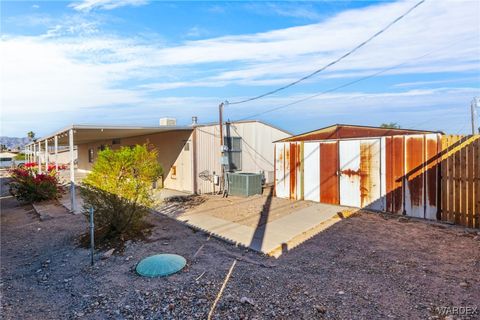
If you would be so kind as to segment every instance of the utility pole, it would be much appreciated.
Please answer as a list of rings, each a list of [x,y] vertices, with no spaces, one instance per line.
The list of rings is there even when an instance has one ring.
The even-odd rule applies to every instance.
[[[475,97],[474,97],[471,103],[471,114],[472,130],[472,134],[474,135],[479,133],[479,128],[477,122],[478,116],[477,111],[478,105],[477,105],[479,98]]]
[[[224,181],[224,167],[223,162],[224,148],[223,127],[223,112],[224,104],[222,101],[219,106],[219,122],[220,142],[220,156],[221,172],[219,185],[219,190],[222,190],[222,185]]]
[[[227,189],[226,187],[227,185],[225,177],[225,164],[224,160],[225,150],[226,152],[225,147],[223,131],[223,110],[226,105],[228,105],[228,101],[225,101],[219,104],[219,121],[220,143],[221,152],[220,156],[221,170],[221,174],[219,184],[220,185],[219,192],[223,191],[223,196],[226,196]]]

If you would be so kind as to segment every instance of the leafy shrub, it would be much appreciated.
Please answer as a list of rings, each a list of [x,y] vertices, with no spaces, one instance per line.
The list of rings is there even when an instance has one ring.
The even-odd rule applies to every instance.
[[[9,188],[10,192],[17,200],[30,203],[39,201],[57,199],[64,191],[53,171],[50,173],[38,173],[34,170],[17,168],[10,171],[12,181],[9,184]]]
[[[20,153],[15,156],[15,160],[19,161],[24,160],[26,160],[26,154],[24,153]]]
[[[84,180],[80,191],[84,201],[84,209],[87,220],[89,207],[93,207],[95,211],[94,218],[95,225],[102,230],[103,239],[114,238],[124,234],[134,233],[141,229],[143,220],[153,203],[152,190],[152,183],[162,174],[162,169],[157,160],[157,150],[148,150],[147,145],[138,145],[132,148],[124,147],[114,152],[108,148],[100,152],[92,170]]]

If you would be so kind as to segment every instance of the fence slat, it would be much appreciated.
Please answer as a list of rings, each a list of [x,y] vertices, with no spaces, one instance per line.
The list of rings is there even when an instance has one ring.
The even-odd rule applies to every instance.
[[[475,181],[474,186],[475,195],[475,199],[474,199],[476,215],[475,216],[474,227],[476,228],[480,228],[480,137],[477,137],[476,141],[475,142],[474,149],[475,155],[474,153],[475,178],[474,176]]]
[[[468,146],[467,151],[467,178],[466,176],[467,184],[467,227],[473,227],[474,225],[474,195],[474,168],[473,163],[474,159],[473,157],[475,145],[473,143]]]
[[[480,228],[480,135],[470,136],[455,136],[442,136],[441,148],[440,187],[440,219],[472,228]]]
[[[442,160],[440,163],[440,200],[440,218],[444,221],[450,221],[449,213],[448,208],[448,197],[441,196],[444,194],[448,194],[447,172],[448,166],[448,157],[442,154]],[[444,137],[447,139],[442,139],[442,143],[441,154],[447,150],[448,142],[448,137]]]
[[[461,224],[460,207],[461,202],[460,193],[461,188],[460,177],[461,172],[460,171],[461,168],[460,163],[461,158],[460,157],[460,152],[456,151],[454,154],[453,178],[454,180],[454,214],[454,220],[456,224]]]
[[[467,201],[467,162],[467,156],[466,154],[468,149],[468,145],[460,149],[460,175],[459,179],[460,187],[460,206],[459,210],[461,225],[468,226],[467,212],[468,214]]]

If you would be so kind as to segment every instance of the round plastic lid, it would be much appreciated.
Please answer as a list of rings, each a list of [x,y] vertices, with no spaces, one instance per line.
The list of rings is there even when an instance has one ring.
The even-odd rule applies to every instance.
[[[136,268],[137,273],[142,276],[149,277],[156,277],[167,276],[175,273],[183,269],[186,264],[186,260],[184,257],[174,254],[158,254],[147,257],[139,262]]]

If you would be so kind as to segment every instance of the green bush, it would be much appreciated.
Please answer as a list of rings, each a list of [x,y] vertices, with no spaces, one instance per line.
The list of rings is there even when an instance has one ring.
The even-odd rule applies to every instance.
[[[10,170],[10,175],[12,180],[9,184],[9,191],[18,201],[30,203],[47,200],[57,199],[64,191],[57,178],[55,172],[43,173],[38,173],[36,170],[30,169],[17,168]]]
[[[137,232],[142,226],[143,219],[148,212],[153,203],[152,190],[152,184],[162,173],[162,169],[157,160],[157,150],[148,150],[147,145],[138,145],[134,147],[123,147],[119,150],[115,151],[107,149],[100,151],[91,171],[83,181],[80,191],[84,202],[84,209],[87,220],[89,207],[94,207],[94,223],[102,232],[104,238],[109,239],[133,232]]]

